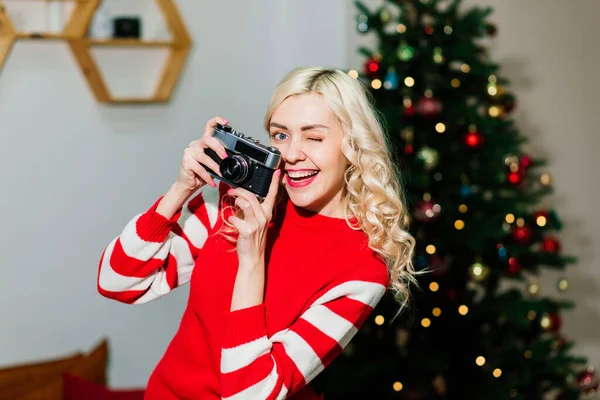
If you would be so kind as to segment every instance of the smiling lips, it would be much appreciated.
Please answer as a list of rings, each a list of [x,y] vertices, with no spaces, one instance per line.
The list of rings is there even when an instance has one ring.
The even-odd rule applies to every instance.
[[[310,170],[304,169],[302,170],[286,170],[286,179],[289,186],[293,188],[305,187],[306,186],[313,182],[318,175],[319,170]]]

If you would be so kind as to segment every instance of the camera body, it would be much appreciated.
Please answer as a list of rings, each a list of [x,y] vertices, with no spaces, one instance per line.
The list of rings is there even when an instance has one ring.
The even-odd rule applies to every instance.
[[[228,155],[226,159],[221,159],[218,154],[208,147],[203,151],[219,165],[220,176],[202,164],[208,173],[214,178],[222,181],[234,187],[241,187],[264,199],[268,193],[273,174],[279,165],[281,154],[277,148],[263,145],[251,137],[234,129],[228,125],[217,124],[212,134],[224,147]]]

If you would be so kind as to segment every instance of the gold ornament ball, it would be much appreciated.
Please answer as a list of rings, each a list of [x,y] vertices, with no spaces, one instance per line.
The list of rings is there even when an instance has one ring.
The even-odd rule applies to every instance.
[[[550,174],[548,173],[543,173],[540,177],[540,182],[543,186],[548,187],[552,185],[552,178]]]
[[[540,291],[540,287],[538,283],[534,282],[530,282],[527,288],[528,293],[534,296],[538,295]]]
[[[439,159],[439,155],[438,151],[432,148],[426,146],[421,148],[417,154],[417,157],[423,161],[426,170],[430,170],[435,168],[438,164]]]
[[[569,284],[567,279],[566,278],[562,278],[558,280],[557,285],[559,291],[561,292],[565,292],[568,288]]]
[[[479,282],[483,281],[488,277],[489,273],[489,267],[488,267],[484,265],[479,262],[477,262],[473,264],[469,270],[470,275],[474,280]]]

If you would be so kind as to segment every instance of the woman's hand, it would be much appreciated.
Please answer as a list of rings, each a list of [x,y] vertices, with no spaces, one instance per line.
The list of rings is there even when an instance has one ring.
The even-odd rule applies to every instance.
[[[171,187],[163,197],[156,208],[156,212],[162,215],[166,218],[170,219],[198,189],[207,183],[213,187],[217,187],[211,176],[200,163],[203,163],[208,168],[220,175],[218,164],[203,152],[205,148],[210,148],[216,152],[221,158],[226,158],[227,154],[224,148],[219,141],[212,137],[212,133],[217,124],[226,124],[229,122],[221,117],[216,117],[206,122],[204,133],[201,139],[191,142],[184,152],[177,180]]]
[[[228,194],[236,198],[235,203],[243,212],[243,218],[239,218],[235,216],[230,217],[229,221],[237,230],[239,234],[237,242],[237,249],[239,264],[240,268],[250,269],[260,267],[264,268],[264,259],[267,233],[269,222],[271,221],[277,193],[279,186],[281,171],[277,169],[273,175],[267,196],[261,204],[254,194],[242,188],[229,189]]]
[[[211,119],[206,123],[204,133],[201,139],[192,141],[184,151],[178,176],[175,186],[186,192],[193,193],[205,184],[217,187],[211,176],[201,164],[201,163],[219,175],[219,167],[217,163],[204,153],[205,148],[209,148],[213,150],[223,159],[228,156],[222,144],[216,139],[212,137],[212,133],[218,123],[224,125],[229,122],[221,117],[216,117]]]

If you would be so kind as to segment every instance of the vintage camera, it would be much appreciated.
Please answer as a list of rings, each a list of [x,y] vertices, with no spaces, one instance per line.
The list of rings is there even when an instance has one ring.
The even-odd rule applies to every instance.
[[[221,159],[212,149],[207,148],[203,151],[219,165],[220,176],[202,164],[210,175],[234,187],[241,187],[253,193],[261,198],[265,198],[268,193],[273,174],[278,167],[282,155],[276,147],[268,147],[259,143],[254,139],[234,129],[228,125],[217,124],[212,134],[225,148],[228,155],[226,159]]]

